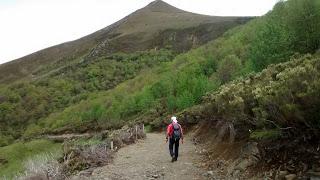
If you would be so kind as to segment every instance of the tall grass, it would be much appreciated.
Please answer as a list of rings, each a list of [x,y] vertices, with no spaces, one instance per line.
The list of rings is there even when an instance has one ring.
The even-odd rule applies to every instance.
[[[28,170],[32,170],[32,168],[37,166],[34,164],[26,169],[27,164],[31,165],[33,163],[28,163],[30,158],[34,158],[37,155],[45,153],[49,154],[51,153],[55,154],[59,152],[60,146],[60,144],[54,143],[50,141],[46,140],[32,140],[34,141],[26,142],[20,142],[14,143],[8,146],[2,147],[0,147],[0,158],[4,159],[8,161],[8,163],[1,165],[0,166],[0,177],[6,177],[9,179],[13,178],[16,174],[22,173],[29,168],[31,168],[31,169]],[[53,155],[49,155],[47,156],[43,156],[39,159],[43,158],[42,162],[47,159],[48,159],[54,156]]]
[[[59,151],[54,151],[56,152],[45,153],[37,155],[33,157],[28,158],[27,160],[23,162],[24,166],[24,172],[19,174],[15,175],[14,179],[20,179],[22,180],[27,178],[36,177],[47,177],[51,179],[62,179],[66,177],[64,174],[62,167],[59,163],[57,159],[61,156],[61,152]]]

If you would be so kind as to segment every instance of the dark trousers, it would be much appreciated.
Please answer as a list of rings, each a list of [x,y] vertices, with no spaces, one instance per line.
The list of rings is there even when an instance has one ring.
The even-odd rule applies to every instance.
[[[169,150],[171,157],[175,157],[176,159],[178,158],[179,150],[179,139],[170,138],[169,141]]]

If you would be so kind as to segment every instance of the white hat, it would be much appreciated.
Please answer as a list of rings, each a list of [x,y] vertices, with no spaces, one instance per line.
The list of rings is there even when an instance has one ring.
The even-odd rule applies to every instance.
[[[177,123],[178,122],[176,117],[174,116],[172,116],[171,119],[173,123]]]

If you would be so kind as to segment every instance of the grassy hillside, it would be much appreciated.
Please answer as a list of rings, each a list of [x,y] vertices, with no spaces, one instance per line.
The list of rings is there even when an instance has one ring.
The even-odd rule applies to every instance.
[[[104,57],[116,52],[131,52],[148,50],[156,48],[159,49],[169,46],[173,46],[176,52],[186,51],[193,47],[196,47],[216,38],[228,29],[237,25],[247,22],[250,18],[230,17],[220,17],[200,15],[180,10],[162,1],[156,1],[124,18],[117,22],[89,35],[74,41],[69,42],[54,46],[34,53],[10,62],[0,65],[0,83],[10,83],[19,79],[29,80],[38,76],[39,71],[46,73],[56,70],[68,64],[75,64],[83,60],[89,61],[98,57]],[[199,29],[198,25],[202,25]],[[171,30],[169,34],[167,30]]]
[[[148,122],[155,121],[156,125],[160,125],[166,115],[178,112],[201,102],[201,97],[207,92],[216,90],[219,86],[240,76],[248,75],[252,72],[257,71],[262,67],[259,65],[260,59],[255,59],[258,55],[254,46],[261,41],[261,37],[258,30],[266,26],[266,22],[278,24],[281,20],[280,30],[285,23],[292,24],[287,21],[291,16],[290,12],[297,7],[296,1],[293,0],[286,3],[281,2],[275,6],[274,10],[265,16],[254,20],[243,26],[233,29],[217,40],[197,49],[178,56],[172,61],[143,74],[130,81],[125,82],[118,87],[107,92],[95,95],[96,98],[90,98],[75,106],[71,106],[60,113],[52,114],[39,125],[39,129],[47,129],[49,132],[55,129],[59,131],[69,129],[77,130],[77,128],[82,129],[97,127],[109,127],[113,124],[120,124],[134,120],[142,120]],[[277,38],[269,45],[264,46],[265,50],[260,51],[268,58],[262,68],[270,64],[289,60],[291,55],[298,53],[301,48],[296,48],[296,41],[291,39],[291,35],[297,30],[291,28],[287,28],[280,31],[269,30],[275,34],[279,33],[278,37],[282,37],[285,30],[288,36],[284,42],[286,44],[291,44],[289,51],[273,51],[269,49],[281,48],[283,44],[273,42],[282,40]],[[316,15],[307,17],[316,18],[318,23],[317,15],[318,9],[315,11],[307,11]],[[311,48],[307,51],[311,53],[315,52],[316,48]],[[273,56],[282,56],[286,59],[277,59]],[[284,10],[289,12],[284,16],[281,14]],[[314,1],[305,1],[306,4],[316,2]],[[318,47],[316,39],[314,46]],[[294,38],[300,38],[297,34]],[[314,31],[315,35],[319,32]],[[298,7],[304,7],[298,4]],[[305,27],[309,27],[307,23]]]
[[[237,139],[257,139],[267,143],[288,144],[294,147],[299,143],[306,146],[316,144],[319,133],[319,73],[320,68],[318,51],[320,47],[320,3],[316,0],[288,0],[277,3],[272,11],[245,24],[229,30],[219,38],[200,47],[181,54],[172,47],[134,52],[105,54],[100,53],[104,46],[98,46],[87,55],[89,59],[81,57],[73,59],[75,63],[65,64],[61,61],[62,66],[55,64],[38,71],[35,79],[31,82],[22,81],[7,85],[0,85],[0,146],[6,146],[18,138],[29,139],[42,134],[51,133],[82,132],[118,128],[125,124],[138,121],[148,123],[157,128],[164,126],[167,117],[173,114],[186,114],[190,122],[197,122],[201,119],[210,124],[220,123],[225,131],[220,133],[228,138],[229,131],[235,132]],[[167,29],[168,37],[172,37],[176,30]],[[185,13],[175,9],[165,8],[178,13]],[[146,11],[154,11],[152,3]],[[297,150],[303,155],[303,149]],[[166,44],[166,39],[160,42]]]
[[[0,106],[1,111],[0,113],[1,135],[8,136],[0,141],[1,146],[7,144],[14,139],[21,137],[27,125],[36,123],[40,120],[46,118],[49,114],[61,111],[65,108],[71,105],[76,104],[83,100],[87,99],[90,94],[94,94],[100,91],[104,91],[113,88],[124,81],[132,78],[139,74],[141,70],[150,68],[171,60],[175,56],[171,50],[162,50],[154,51],[139,52],[128,54],[117,54],[104,58],[100,58],[95,61],[81,63],[76,66],[69,66],[46,76],[42,76],[32,82],[19,82],[0,88],[1,95]]]
[[[298,53],[315,52],[319,44],[319,31],[310,31],[306,39],[305,33],[298,33],[295,27],[302,17],[306,28],[310,26],[319,29],[319,8],[313,8],[314,6],[319,7],[318,2],[313,0],[301,2],[296,0],[285,2],[280,2],[265,16],[252,20],[247,24],[233,29],[225,33],[222,37],[199,48],[173,58],[175,54],[167,50],[156,50],[130,54],[115,54],[92,61],[82,61],[76,66],[71,65],[58,71],[43,77],[31,84],[25,83],[18,83],[1,89],[2,93],[0,108],[2,109],[1,122],[3,129],[1,130],[3,145],[20,136],[30,137],[34,135],[48,132],[55,133],[70,131],[88,131],[118,127],[123,123],[137,119],[148,122],[155,121],[157,125],[165,115],[178,112],[201,102],[201,97],[208,92],[217,90],[219,86],[236,78],[256,71],[270,64],[289,60],[291,55]],[[305,50],[305,45],[299,39],[310,42],[309,48]],[[138,77],[128,81],[124,81],[137,76]],[[11,129],[19,127],[18,131]],[[271,34],[272,39],[266,36]],[[138,75],[143,68],[142,74]],[[256,47],[260,47],[259,52]],[[283,47],[287,48],[279,51]]]

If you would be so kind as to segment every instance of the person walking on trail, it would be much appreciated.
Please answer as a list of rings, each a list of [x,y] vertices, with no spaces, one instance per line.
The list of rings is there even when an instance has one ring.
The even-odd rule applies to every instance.
[[[171,117],[171,123],[168,125],[167,130],[166,137],[166,141],[167,143],[169,138],[169,151],[172,158],[171,162],[177,161],[179,153],[179,142],[181,138],[181,142],[183,145],[183,131],[181,126],[178,122],[176,117],[172,116],[174,117]]]

